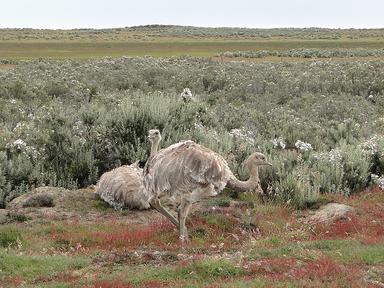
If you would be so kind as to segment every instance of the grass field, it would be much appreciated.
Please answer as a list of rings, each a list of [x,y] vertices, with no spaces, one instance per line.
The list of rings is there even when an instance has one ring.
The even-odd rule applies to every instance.
[[[384,40],[308,40],[262,40],[256,41],[232,40],[228,41],[218,40],[200,40],[158,39],[159,40],[143,41],[109,42],[105,41],[99,42],[72,42],[66,41],[62,42],[58,41],[33,42],[27,41],[10,42],[6,41],[0,42],[0,59],[27,59],[45,57],[49,57],[61,59],[70,58],[87,58],[109,56],[143,56],[147,55],[154,56],[176,56],[185,55],[205,57],[211,57],[221,52],[227,51],[248,50],[282,50],[300,48],[384,48]]]
[[[45,57],[49,57],[61,59],[70,58],[87,58],[107,56],[173,56],[188,55],[192,56],[211,57],[221,52],[228,51],[263,50],[284,50],[302,48],[362,48],[371,49],[384,48],[384,32],[380,30],[335,30],[331,31],[311,29],[239,29],[225,28],[216,29],[210,28],[180,27],[150,27],[97,30],[64,30],[0,29],[0,59],[27,59]]]

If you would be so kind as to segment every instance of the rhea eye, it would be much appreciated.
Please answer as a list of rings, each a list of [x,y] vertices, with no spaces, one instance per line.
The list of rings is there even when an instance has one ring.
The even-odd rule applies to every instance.
[[[160,133],[156,131],[155,134],[156,135],[158,135]]]

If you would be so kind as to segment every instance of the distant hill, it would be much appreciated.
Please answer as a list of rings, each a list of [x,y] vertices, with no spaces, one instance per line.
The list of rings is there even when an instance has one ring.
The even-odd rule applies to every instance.
[[[31,40],[56,40],[60,39],[77,40],[95,40],[95,38],[102,40],[126,40],[127,38],[144,37],[186,37],[209,38],[238,39],[248,39],[252,40],[263,39],[302,39],[306,40],[317,39],[359,39],[363,38],[384,39],[384,28],[380,29],[334,29],[314,27],[304,28],[250,28],[228,27],[221,27],[217,28],[171,25],[152,24],[147,25],[117,28],[100,29],[84,28],[65,30],[59,29],[55,30],[51,29],[11,28],[0,29],[0,41]]]

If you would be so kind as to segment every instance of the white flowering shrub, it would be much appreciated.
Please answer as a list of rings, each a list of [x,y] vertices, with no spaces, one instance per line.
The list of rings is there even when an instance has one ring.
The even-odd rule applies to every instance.
[[[293,206],[300,209],[309,207],[315,204],[320,199],[321,177],[320,173],[309,166],[304,159],[301,154],[295,151],[286,151],[284,154],[272,160],[272,167],[264,171],[262,175],[261,184],[266,192],[270,200],[292,205]]]
[[[318,61],[291,63],[246,63],[218,62],[200,58],[182,57],[157,58],[149,57],[124,57],[77,61],[73,60],[57,61],[44,59],[14,63],[15,69],[0,70],[0,207],[16,196],[38,185],[50,185],[70,187],[86,186],[95,182],[101,174],[114,167],[140,160],[143,165],[148,155],[149,144],[146,136],[148,129],[159,128],[163,135],[162,147],[184,139],[193,139],[219,152],[227,159],[231,169],[244,180],[248,175],[241,165],[245,158],[254,151],[262,151],[275,165],[261,172],[261,184],[265,191],[269,187],[275,199],[296,201],[298,206],[317,198],[317,191],[347,194],[356,192],[369,185],[370,174],[384,175],[383,141],[369,139],[375,135],[382,135],[384,98],[384,61],[366,61],[340,62]],[[179,93],[186,87],[199,97],[198,101],[183,103]]]
[[[369,179],[372,163],[369,158],[357,145],[353,145],[342,143],[339,148],[334,149],[329,152],[318,153],[314,155],[312,160],[314,169],[317,169],[321,174],[321,191],[323,192],[340,193],[346,195],[358,192],[365,188],[369,183]]]
[[[284,149],[286,148],[286,144],[283,138],[281,137],[277,137],[279,138],[275,138],[271,140],[272,143],[275,149],[276,148]]]
[[[372,175],[383,175],[384,173],[384,136],[382,135],[374,135],[359,145],[363,153],[369,158],[372,165],[371,167],[371,171]]]
[[[230,136],[241,141],[249,142],[250,143],[254,143],[255,141],[255,136],[253,132],[248,130],[247,131],[244,127],[240,129],[236,128],[231,130],[229,133]]]
[[[184,88],[181,94],[180,95],[180,96],[184,102],[188,102],[193,101],[194,97],[190,89],[188,88]]]
[[[384,141],[384,136],[375,135],[371,137],[371,138],[364,142],[360,144],[360,147],[363,152],[364,153],[368,155],[373,155],[379,152],[378,148],[379,142]]]
[[[299,140],[298,139],[295,143],[295,147],[299,150],[304,152],[308,151],[313,150],[312,145],[309,143],[307,143],[303,141]]]
[[[268,50],[248,51],[228,51],[217,54],[221,56],[233,58],[239,57],[248,58],[262,58],[270,56],[283,57],[310,58],[331,58],[338,57],[336,58],[357,57],[380,57],[384,56],[384,49],[376,49],[356,48],[352,49],[340,48],[329,49],[313,48],[303,48],[299,49],[294,49],[279,51]]]
[[[374,183],[379,186],[380,189],[384,190],[384,176],[380,176],[373,174],[371,174],[371,178],[373,182]]]
[[[343,165],[343,156],[341,150],[337,148],[327,152],[319,152],[312,155],[312,166],[315,170],[319,172],[320,178],[320,192],[325,193],[336,193],[348,195],[350,190],[345,188],[345,181],[344,179],[345,173]]]

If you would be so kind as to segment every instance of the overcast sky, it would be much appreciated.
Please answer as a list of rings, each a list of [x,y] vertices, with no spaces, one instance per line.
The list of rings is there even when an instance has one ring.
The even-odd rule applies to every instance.
[[[98,28],[121,27],[150,24],[171,24],[216,27],[258,27],[262,28],[277,27],[305,27],[358,28],[384,28],[384,0],[244,0],[236,0],[232,1],[220,0],[192,0],[188,1],[180,0],[138,0],[134,1],[126,0],[0,0],[0,28]]]

